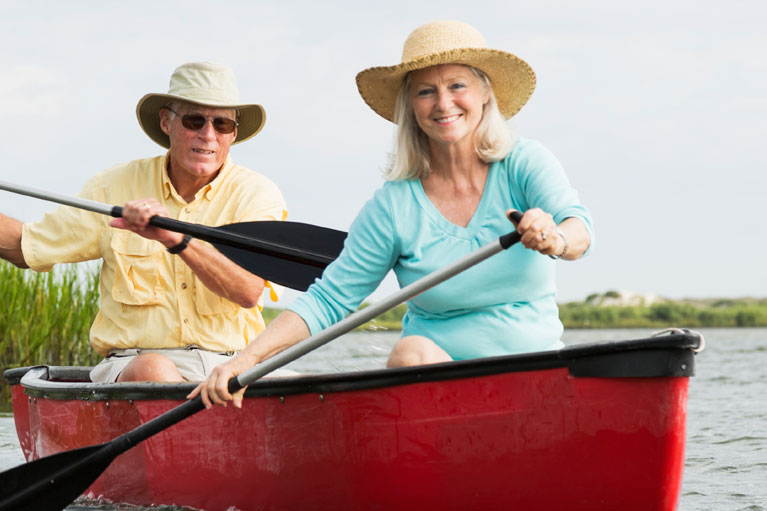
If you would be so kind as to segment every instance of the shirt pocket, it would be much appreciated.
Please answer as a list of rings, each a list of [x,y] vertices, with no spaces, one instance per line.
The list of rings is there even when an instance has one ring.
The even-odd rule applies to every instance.
[[[160,266],[163,261],[163,248],[160,243],[146,239],[130,232],[120,232],[113,235],[110,243],[115,259],[115,277],[112,289],[112,296],[117,302],[129,305],[147,305],[160,303]]]
[[[219,296],[208,289],[200,279],[194,276],[195,288],[195,305],[197,310],[200,315],[208,316],[220,314],[231,314],[239,309],[238,305],[224,298]]]

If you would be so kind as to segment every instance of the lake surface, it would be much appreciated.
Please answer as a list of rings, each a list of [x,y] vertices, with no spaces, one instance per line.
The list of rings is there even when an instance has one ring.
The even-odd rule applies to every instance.
[[[678,511],[767,511],[767,328],[746,329],[700,329],[706,340],[706,348],[696,357],[696,376],[691,379],[689,389],[686,458],[682,489]],[[289,368],[306,373],[364,370],[383,367],[390,348],[396,341],[399,333],[383,332],[356,332],[343,337],[290,364]],[[16,438],[12,416],[0,414],[0,471],[25,462]],[[653,330],[633,329],[615,330],[576,330],[565,332],[564,341],[569,344],[594,341],[641,338],[649,335]],[[144,508],[102,505],[91,506],[73,505],[66,510],[99,509],[105,511],[139,511]],[[181,508],[150,508],[167,511]]]

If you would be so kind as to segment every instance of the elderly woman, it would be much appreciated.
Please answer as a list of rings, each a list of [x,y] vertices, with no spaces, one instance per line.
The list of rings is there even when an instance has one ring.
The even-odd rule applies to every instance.
[[[505,120],[519,111],[536,87],[534,73],[526,63],[510,53],[487,48],[481,34],[463,22],[443,21],[424,25],[413,32],[405,43],[401,65],[366,69],[356,76],[361,96],[374,111],[399,126],[387,182],[363,208],[351,227],[343,253],[313,286],[234,359],[219,367],[190,396],[201,392],[206,407],[232,400],[241,407],[242,392],[230,396],[226,386],[230,378],[338,321],[358,307],[392,268],[403,287],[509,232],[508,213],[515,209],[525,212],[517,227],[522,243],[408,301],[401,338],[390,355],[387,366],[396,367],[560,348],[562,328],[556,303],[555,259],[573,260],[582,256],[591,244],[591,220],[555,157],[537,141],[513,138]]]

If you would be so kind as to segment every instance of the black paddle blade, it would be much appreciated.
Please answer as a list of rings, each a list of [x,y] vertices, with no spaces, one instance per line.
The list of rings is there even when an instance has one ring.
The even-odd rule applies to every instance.
[[[279,246],[288,247],[297,252],[294,257],[284,251],[278,255],[255,252],[251,249],[239,248],[225,242],[212,242],[217,249],[234,262],[252,273],[272,282],[295,289],[304,291],[321,275],[325,267],[337,257],[343,248],[346,232],[295,222],[264,221],[239,223],[220,226],[215,229],[259,240],[264,240]]]
[[[111,444],[107,443],[67,451],[35,460],[0,473],[0,511],[61,511],[78,497],[99,477],[117,455]]]

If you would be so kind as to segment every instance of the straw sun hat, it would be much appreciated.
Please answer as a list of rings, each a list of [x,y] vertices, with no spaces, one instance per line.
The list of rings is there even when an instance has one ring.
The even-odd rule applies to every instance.
[[[223,64],[204,62],[193,62],[183,64],[174,71],[170,79],[168,94],[150,93],[141,98],[136,109],[139,124],[149,137],[160,145],[166,148],[170,147],[169,137],[161,130],[159,113],[162,108],[174,101],[182,101],[213,108],[237,109],[239,114],[236,143],[244,141],[256,135],[262,128],[265,122],[265,112],[262,106],[257,104],[240,104],[239,95],[236,79],[232,70]]]
[[[413,31],[405,42],[400,64],[386,67],[374,67],[361,71],[356,78],[358,89],[366,103],[381,116],[393,122],[396,98],[404,78],[408,72],[441,64],[465,64],[481,70],[489,77],[502,115],[508,119],[518,112],[531,96],[536,84],[534,72],[525,61],[508,52],[488,48],[482,35],[470,25],[456,21],[437,21],[422,26]]]

